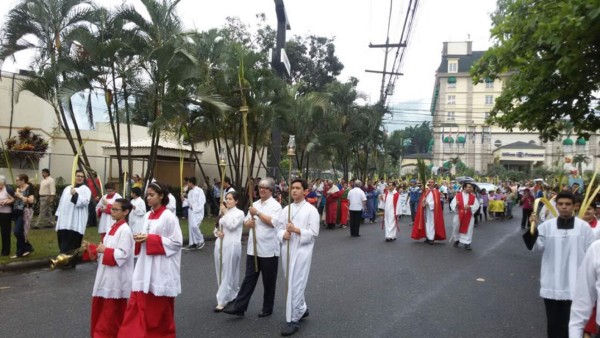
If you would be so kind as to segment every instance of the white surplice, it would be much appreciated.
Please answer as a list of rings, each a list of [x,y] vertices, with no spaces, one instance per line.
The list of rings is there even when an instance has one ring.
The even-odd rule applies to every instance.
[[[182,234],[178,219],[170,210],[166,209],[162,213],[158,219],[149,219],[154,211],[148,212],[144,217],[144,225],[142,229],[142,233],[147,234],[152,234],[160,236],[161,244],[166,254],[147,254],[146,248],[147,242],[142,243],[134,271],[132,287],[132,291],[140,291],[146,293],[151,293],[156,296],[160,296],[175,297],[181,293],[180,270],[182,239]]]
[[[425,214],[425,223],[426,235],[427,239],[431,240],[435,239],[434,207],[435,207],[434,196],[432,191],[428,191],[425,199],[426,205],[424,212]]]
[[[134,208],[131,211],[129,215],[129,223],[131,230],[132,234],[137,234],[142,233],[144,222],[144,217],[147,212],[146,209],[146,205],[144,201],[140,196],[136,198],[131,200],[131,203]]]
[[[220,283],[216,296],[218,305],[225,305],[236,298],[239,288],[240,263],[241,259],[241,239],[243,227],[244,213],[239,209],[235,207],[228,210],[226,214],[220,218],[219,223],[224,234],[223,240],[216,238],[214,253],[217,282]],[[223,246],[222,255],[222,273],[221,268],[220,250],[221,245]],[[214,232],[216,237],[217,228]]]
[[[463,244],[471,244],[472,240],[474,225],[474,216],[475,212],[479,209],[479,202],[476,196],[474,196],[474,204],[470,208],[472,214],[467,232],[463,234],[459,232],[460,225],[459,218],[459,214],[457,210],[458,202],[457,194],[450,204],[450,209],[456,213],[453,220],[453,233],[451,239],[454,241],[458,241]],[[465,207],[469,202],[469,194],[463,192],[458,193],[463,195],[462,196]]]
[[[384,220],[385,238],[395,239],[397,235],[398,227],[397,215],[401,215],[401,210],[400,195],[398,198],[396,205],[394,205],[394,197],[399,193],[395,190],[392,191],[383,196],[384,202]]]
[[[174,214],[172,215],[176,215],[176,200],[173,194],[169,193],[168,196],[169,201],[166,207],[169,210]]]
[[[88,207],[91,197],[91,190],[84,184],[74,189],[77,191],[77,199],[76,203],[72,203],[73,196],[70,192],[72,186],[70,185],[64,188],[58,206],[56,213],[57,218],[56,227],[55,226],[56,231],[61,230],[72,230],[84,235],[87,224],[88,216]]]
[[[320,224],[318,212],[316,208],[306,201],[291,204],[291,222],[296,227],[301,228],[301,234],[292,233],[289,241],[282,238],[286,230],[288,219],[288,205],[283,209],[275,219],[276,224],[279,228],[277,236],[282,246],[281,253],[282,265],[284,272],[289,282],[286,309],[286,322],[298,322],[307,309],[304,293],[308,280],[315,240],[319,233]],[[287,265],[288,249],[289,242],[289,269]],[[286,275],[289,270],[289,276]]]
[[[205,195],[202,189],[196,186],[195,185],[192,189],[188,190],[187,199],[189,204],[188,215],[189,243],[189,245],[197,244],[198,245],[204,243],[204,238],[200,230],[201,223],[204,217],[204,208],[206,201]]]
[[[104,238],[103,243],[107,248],[113,249],[112,255],[117,265],[113,266],[104,264],[104,254],[99,253],[97,258],[98,266],[93,291],[93,296],[111,299],[118,299],[129,298],[131,290],[132,280],[134,268],[134,250],[135,244],[131,230],[126,222],[118,227],[114,235],[110,235],[110,227],[107,234]]]
[[[111,207],[116,199],[122,198],[121,194],[115,193],[109,198],[107,193],[102,197],[96,206],[96,213],[100,215],[98,222],[98,233],[102,234],[107,232],[111,226],[114,222],[111,216],[110,211],[108,208],[109,206]],[[105,212],[100,212],[104,202],[106,202],[105,209],[109,212],[103,211]]]
[[[595,241],[588,249],[578,270],[574,297],[571,306],[569,328],[569,337],[582,337],[584,329],[595,305],[598,310],[600,306],[598,303],[598,295],[600,292],[600,241]],[[595,319],[597,326],[600,321],[600,311],[596,311]]]
[[[575,293],[575,286],[577,274],[577,270],[584,257],[586,251],[595,239],[593,232],[589,224],[575,216],[574,228],[566,230],[557,228],[557,218],[551,219],[539,225],[538,230],[539,235],[535,244],[534,249],[543,251],[541,266],[540,291],[540,296],[545,299],[562,300],[572,300]]]

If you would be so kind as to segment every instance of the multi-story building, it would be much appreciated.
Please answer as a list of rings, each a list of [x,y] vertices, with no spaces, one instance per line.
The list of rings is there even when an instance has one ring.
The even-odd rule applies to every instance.
[[[473,84],[469,71],[476,61],[483,56],[484,51],[472,51],[472,41],[462,42],[443,42],[442,59],[436,74],[431,110],[433,117],[433,130],[434,140],[432,148],[434,166],[441,166],[452,158],[458,157],[468,166],[480,173],[486,173],[489,166],[495,163],[499,163],[508,169],[529,172],[532,167],[544,164],[549,167],[561,165],[577,155],[585,155],[590,160],[582,165],[583,170],[595,170],[598,166],[599,144],[600,138],[599,134],[593,134],[588,141],[566,133],[553,142],[542,142],[535,132],[521,131],[517,126],[510,132],[498,126],[487,123],[487,117],[494,105],[496,98],[501,94],[504,81],[508,78],[509,74],[502,75],[499,79]]]

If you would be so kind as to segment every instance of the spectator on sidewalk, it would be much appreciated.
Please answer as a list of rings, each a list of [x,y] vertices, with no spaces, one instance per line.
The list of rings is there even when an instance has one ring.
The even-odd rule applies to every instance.
[[[54,179],[50,175],[50,170],[46,168],[42,170],[42,176],[43,178],[40,183],[39,192],[39,214],[36,220],[36,222],[33,228],[38,229],[41,227],[55,227],[56,221],[51,209],[52,209],[56,194],[56,185]]]

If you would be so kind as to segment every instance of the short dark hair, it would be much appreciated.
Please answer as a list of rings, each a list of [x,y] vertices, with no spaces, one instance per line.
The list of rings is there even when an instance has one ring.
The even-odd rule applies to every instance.
[[[194,185],[198,184],[197,183],[196,178],[194,177],[189,177],[188,176],[187,181],[193,184]]]
[[[50,172],[49,169],[45,168],[41,170],[43,171],[41,172],[44,172],[48,174],[49,176]]]
[[[229,177],[225,177],[224,180],[224,182],[230,184],[231,186],[231,179]]]
[[[570,192],[566,191],[562,191],[558,193],[555,199],[557,201],[560,199],[570,199],[574,205],[577,202],[575,196]]]
[[[464,189],[468,186],[466,185],[470,185],[474,190],[475,188],[475,187],[473,183],[469,182],[464,182],[463,185],[463,189]],[[485,190],[484,188],[483,190]]]
[[[134,193],[137,197],[138,195],[138,197],[142,195],[142,192],[140,188],[138,187],[132,187],[131,189],[131,193]]]
[[[19,174],[18,176],[17,174],[17,179],[23,181],[24,183],[28,183],[29,179],[28,175],[24,174]]]
[[[114,190],[115,188],[115,187],[114,183],[110,182],[107,182],[104,186],[105,189],[110,189]]]
[[[161,200],[161,204],[166,206],[169,202],[169,191],[168,186],[164,183],[157,181],[156,181],[149,184],[148,189],[151,189],[160,195],[163,195]]]
[[[127,221],[128,219],[129,214],[133,208],[133,206],[130,201],[124,198],[119,198],[114,201],[114,203],[119,203],[124,212],[125,211],[127,210],[129,212],[126,216]]]
[[[226,192],[225,198],[227,195],[231,195],[233,199],[237,202],[239,199],[239,194],[235,191],[231,191],[227,193]]]
[[[293,185],[295,183],[300,183],[303,189],[304,190],[308,189],[308,184],[306,180],[299,178],[295,178],[297,179],[292,180],[290,187],[291,189],[291,185]]]

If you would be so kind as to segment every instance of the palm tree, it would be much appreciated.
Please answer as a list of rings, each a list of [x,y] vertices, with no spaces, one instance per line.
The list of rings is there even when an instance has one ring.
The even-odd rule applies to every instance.
[[[573,156],[573,158],[572,163],[577,166],[579,175],[583,176],[582,164],[584,163],[589,164],[591,160],[590,157],[589,157],[584,154],[577,154]]]
[[[74,153],[82,148],[82,160],[88,169],[89,163],[77,121],[72,106],[70,93],[81,90],[80,83],[72,78],[73,63],[70,57],[73,42],[69,35],[76,29],[83,27],[88,24],[91,17],[92,10],[87,0],[23,0],[9,12],[7,20],[3,29],[4,35],[0,49],[0,60],[9,57],[15,57],[17,52],[31,49],[35,53],[31,66],[37,74],[21,83],[20,90],[26,90],[52,105],[58,122]],[[70,127],[74,129],[77,139],[76,145]]]
[[[119,9],[116,19],[124,21],[127,32],[131,34],[130,47],[137,51],[140,59],[140,65],[150,82],[143,88],[150,95],[146,98],[152,102],[152,116],[150,116],[150,127],[152,140],[151,148],[145,180],[149,181],[153,177],[157,154],[157,148],[161,135],[161,129],[167,122],[171,116],[181,111],[177,101],[178,95],[175,94],[181,84],[188,80],[198,76],[197,64],[196,59],[190,52],[189,33],[184,31],[182,22],[176,13],[176,8],[181,0],[170,1],[166,0],[140,0],[148,16],[143,15],[132,5],[125,5]]]

